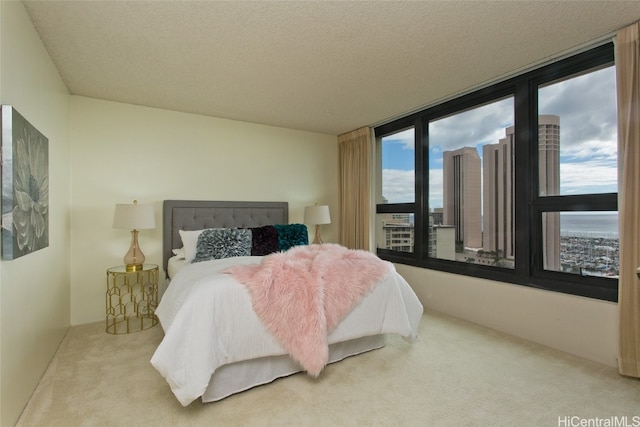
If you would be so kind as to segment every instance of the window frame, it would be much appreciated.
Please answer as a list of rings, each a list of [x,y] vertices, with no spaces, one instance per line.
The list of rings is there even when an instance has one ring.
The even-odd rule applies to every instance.
[[[595,211],[617,211],[617,193],[546,196],[539,196],[538,157],[538,88],[548,83],[614,65],[614,44],[610,42],[589,50],[527,72],[374,128],[376,140],[413,125],[415,134],[415,203],[376,204],[376,213],[414,213],[414,252],[410,253],[381,249],[377,249],[378,256],[392,262],[521,285],[569,294],[616,302],[618,298],[617,279],[581,275],[543,269],[542,216],[544,212]],[[428,127],[429,122],[495,101],[506,97],[514,97],[515,157],[515,176],[513,200],[515,205],[515,268],[511,269],[428,257],[429,177],[429,142]]]

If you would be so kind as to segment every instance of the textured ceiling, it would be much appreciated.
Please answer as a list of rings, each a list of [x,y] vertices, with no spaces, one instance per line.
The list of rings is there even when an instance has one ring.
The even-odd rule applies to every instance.
[[[379,123],[534,64],[608,35],[622,27],[640,19],[640,1],[443,1],[385,2],[273,1],[255,2],[233,1],[24,1],[25,7],[71,94],[335,135],[363,126]]]

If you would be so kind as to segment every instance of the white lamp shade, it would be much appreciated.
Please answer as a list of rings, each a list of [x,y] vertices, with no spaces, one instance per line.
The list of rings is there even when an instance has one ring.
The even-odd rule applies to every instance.
[[[152,205],[132,203],[134,204],[116,204],[113,224],[113,228],[132,230],[151,229],[155,227],[155,219],[153,207]]]
[[[305,207],[304,218],[304,222],[307,224],[312,224],[316,225],[323,224],[329,224],[331,223],[329,207],[325,205],[316,206],[309,206]]]

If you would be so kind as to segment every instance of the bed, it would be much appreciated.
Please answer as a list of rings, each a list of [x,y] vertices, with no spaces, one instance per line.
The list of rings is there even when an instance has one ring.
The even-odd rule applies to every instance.
[[[387,333],[397,333],[410,341],[416,338],[423,307],[405,280],[386,262],[388,270],[359,297],[358,302],[333,324],[325,312],[309,316],[309,323],[327,321],[325,337],[309,339],[318,351],[306,349],[306,355],[314,360],[313,365],[290,348],[290,342],[283,341],[281,331],[272,329],[256,302],[255,287],[250,287],[249,273],[256,275],[268,261],[289,262],[285,257],[297,254],[319,253],[323,256],[337,256],[333,265],[349,261],[352,257],[376,256],[362,251],[350,251],[343,257],[345,249],[335,245],[297,245],[288,250],[265,256],[243,255],[193,262],[186,261],[185,252],[190,243],[192,231],[210,229],[256,230],[288,224],[288,204],[284,202],[238,202],[166,200],[163,205],[163,266],[167,274],[168,284],[156,311],[165,334],[151,360],[152,365],[166,380],[179,402],[185,407],[198,398],[207,403],[217,401],[231,395],[301,371],[320,377],[323,364],[336,362],[345,358],[383,347]],[[355,269],[351,276],[361,277]],[[327,349],[319,361],[323,346]],[[293,328],[283,333],[293,335]],[[340,281],[326,279],[331,283]]]

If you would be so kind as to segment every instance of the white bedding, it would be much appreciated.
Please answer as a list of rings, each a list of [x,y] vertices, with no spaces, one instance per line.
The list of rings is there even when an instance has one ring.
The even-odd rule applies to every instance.
[[[169,278],[173,278],[180,270],[186,266],[190,265],[182,255],[182,257],[174,256],[168,259],[167,272]]]
[[[151,359],[151,363],[168,382],[177,399],[185,406],[205,394],[213,373],[220,367],[240,361],[285,354],[285,350],[263,325],[253,310],[248,290],[229,275],[219,272],[232,265],[261,262],[262,257],[236,257],[191,264],[181,269],[173,278],[158,307],[156,313],[165,332],[165,336]],[[342,342],[361,337],[389,333],[397,333],[410,340],[415,339],[423,308],[412,289],[400,275],[393,271],[375,285],[373,289],[329,335],[329,344]]]

